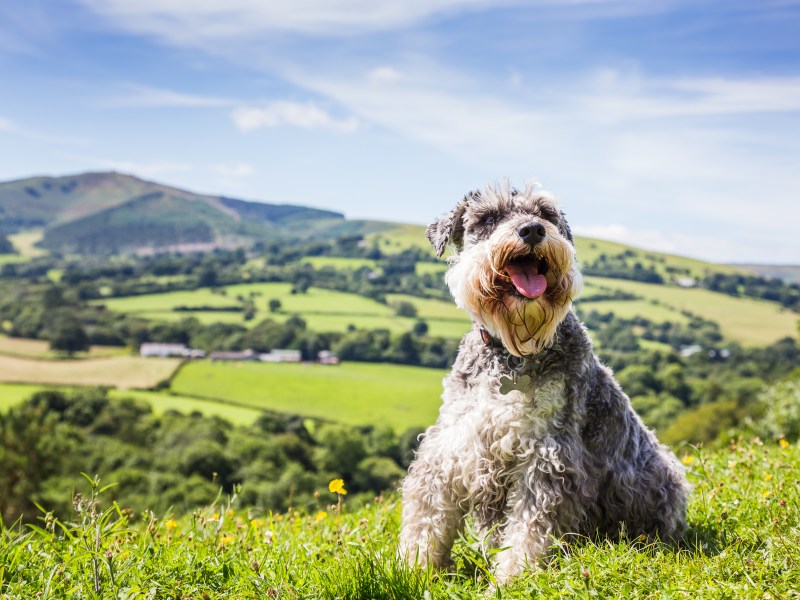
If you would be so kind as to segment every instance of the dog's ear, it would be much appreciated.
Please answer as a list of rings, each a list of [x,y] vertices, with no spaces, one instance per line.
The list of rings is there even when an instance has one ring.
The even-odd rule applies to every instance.
[[[574,241],[571,229],[566,219],[566,214],[562,211],[560,211],[559,227],[559,231],[574,247]]]
[[[463,216],[469,202],[475,197],[478,192],[471,192],[464,197],[455,208],[442,218],[432,223],[427,229],[427,237],[429,241],[433,246],[436,252],[437,258],[441,258],[449,242],[460,248],[463,246],[463,237],[464,233]]]

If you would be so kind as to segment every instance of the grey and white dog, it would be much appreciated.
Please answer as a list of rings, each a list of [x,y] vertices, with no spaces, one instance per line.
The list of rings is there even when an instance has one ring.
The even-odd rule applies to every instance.
[[[688,486],[681,463],[644,425],[610,372],[594,355],[590,338],[571,307],[582,286],[571,231],[553,196],[533,185],[520,191],[506,185],[468,194],[451,212],[428,228],[428,237],[440,258],[449,244],[455,248],[445,280],[458,306],[467,311],[476,325],[463,339],[454,366],[444,381],[443,403],[437,422],[427,430],[402,486],[403,506],[399,555],[411,564],[445,566],[449,560],[452,545],[469,513],[489,544],[499,548],[495,576],[501,584],[546,557],[554,539],[570,534],[617,537],[623,529],[630,536],[666,540],[679,538],[685,527]]]

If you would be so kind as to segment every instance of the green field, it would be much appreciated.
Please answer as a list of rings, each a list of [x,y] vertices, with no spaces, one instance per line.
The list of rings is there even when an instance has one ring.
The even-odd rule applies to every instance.
[[[647,302],[641,305],[644,318],[656,311],[663,314],[664,307],[670,307],[679,311],[686,310],[719,324],[722,335],[728,339],[751,345],[768,344],[787,336],[796,336],[798,315],[774,303],[748,298],[738,298],[702,289],[677,287],[649,284],[625,280],[594,277],[586,277],[590,283],[618,289],[635,294],[647,301],[656,300],[660,305],[654,305]],[[607,303],[586,303],[596,305],[597,310],[602,310],[603,305],[627,304],[627,302]]]
[[[181,396],[168,393],[133,390],[125,390],[111,389],[108,396],[113,399],[128,398],[134,398],[148,403],[152,407],[154,414],[162,414],[168,411],[177,411],[184,414],[198,412],[206,416],[217,416],[239,425],[250,425],[262,414],[261,410],[219,402]],[[0,412],[20,403],[37,392],[46,389],[72,389],[72,386],[56,386],[0,383]]]
[[[419,248],[433,255],[434,251],[427,239],[426,234],[427,227],[422,225],[403,224],[400,224],[388,230],[377,233],[368,234],[364,239],[369,243],[375,242],[383,254],[397,254],[408,248]]]
[[[4,355],[0,355],[0,382],[66,385],[97,385],[121,388],[150,388],[169,378],[181,362],[179,359],[148,359],[135,356],[118,356],[103,358],[75,360],[38,360]]]
[[[51,350],[47,341],[22,338],[16,338],[0,335],[0,355],[16,356],[27,358],[55,359],[63,357],[63,353],[56,352]],[[106,346],[92,346],[88,352],[76,353],[73,358],[79,359],[84,358],[100,358],[127,354],[128,350],[122,347]]]
[[[351,270],[355,271],[364,267],[372,269],[377,269],[377,262],[371,259],[361,258],[334,257],[326,256],[312,256],[301,259],[301,264],[309,264],[316,269],[321,269],[325,267],[332,267],[336,269],[347,270]]]
[[[438,413],[444,371],[440,370],[386,364],[346,363],[336,366],[248,363],[212,363],[208,361],[199,361],[186,364],[173,380],[172,388],[177,394],[233,402],[241,406],[291,413],[359,425],[380,423],[390,425],[398,432],[412,426],[426,426],[433,423]]]
[[[322,331],[344,332],[351,326],[370,329],[387,329],[396,333],[410,331],[417,319],[396,316],[392,307],[358,295],[319,288],[310,288],[306,294],[291,294],[291,283],[254,283],[227,286],[223,295],[208,288],[195,290],[106,299],[98,302],[110,310],[154,320],[173,321],[192,316],[206,324],[215,322],[236,323],[251,326],[266,318],[282,321],[294,314],[301,316],[311,330]],[[469,321],[452,303],[402,296],[418,306],[419,316],[427,320],[430,334],[447,337],[460,337],[469,328]],[[172,310],[178,306],[198,307],[203,306],[235,306],[237,294],[248,298],[251,293],[255,294],[256,317],[247,323],[240,312],[206,311],[179,312]],[[271,313],[266,309],[268,301],[273,298],[280,300],[282,305],[281,313]]]
[[[217,416],[238,425],[250,425],[262,414],[261,410],[221,402],[188,397],[166,393],[134,390],[111,390],[108,395],[113,398],[131,397],[144,401],[151,405],[155,414],[162,414],[168,411],[175,411],[185,414],[197,412],[207,416]]]

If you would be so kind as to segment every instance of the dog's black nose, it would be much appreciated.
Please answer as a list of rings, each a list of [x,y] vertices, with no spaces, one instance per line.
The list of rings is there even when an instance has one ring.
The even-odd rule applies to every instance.
[[[540,243],[546,237],[546,228],[540,223],[528,223],[519,228],[517,232],[520,238],[531,248]]]

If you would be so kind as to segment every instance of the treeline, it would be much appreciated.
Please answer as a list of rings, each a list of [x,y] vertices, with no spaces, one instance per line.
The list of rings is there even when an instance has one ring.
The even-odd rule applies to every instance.
[[[667,323],[654,324],[645,319],[621,319],[609,313],[601,314],[593,311],[583,316],[597,343],[597,351],[602,361],[613,369],[622,388],[628,394],[635,409],[647,424],[657,430],[660,440],[670,444],[712,442],[727,430],[745,427],[762,418],[766,407],[760,400],[768,386],[776,384],[800,367],[800,346],[794,338],[785,338],[763,348],[749,348],[721,340],[716,324],[693,316],[687,324]],[[670,346],[670,351],[645,348],[641,340],[654,340]],[[692,345],[694,351],[686,357],[675,351]],[[794,399],[795,406],[800,406],[800,395]],[[638,339],[632,331],[640,333]]]
[[[48,507],[64,518],[70,516],[69,500],[82,472],[100,475],[103,481],[120,484],[109,492],[114,497],[124,497],[126,505],[137,511],[147,508],[161,513],[171,508],[180,514],[213,501],[220,490],[230,494],[236,485],[241,503],[266,511],[320,506],[315,493],[323,490],[331,478],[344,478],[352,495],[369,499],[385,490],[394,490],[412,458],[420,430],[409,430],[398,436],[387,427],[352,427],[266,412],[253,426],[235,426],[222,419],[169,412],[161,416],[154,415],[149,405],[133,399],[110,400],[102,389],[86,389],[41,391],[22,404],[0,414],[0,515],[7,524],[21,518],[30,522],[41,516],[36,504]]]
[[[776,302],[787,308],[796,311],[800,310],[800,284],[788,284],[779,279],[767,278],[755,275],[713,273],[703,279],[701,285],[710,290],[734,296],[746,296]]]

